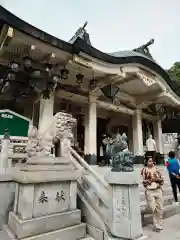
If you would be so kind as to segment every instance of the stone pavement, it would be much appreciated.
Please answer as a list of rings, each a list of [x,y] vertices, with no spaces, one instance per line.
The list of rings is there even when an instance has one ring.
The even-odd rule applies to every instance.
[[[148,236],[148,237],[144,239],[151,240],[180,240],[180,214],[179,214],[164,220],[163,222],[164,224],[164,229],[161,233],[157,233],[152,231],[152,225],[147,225],[147,226],[143,228],[144,232],[144,236]],[[0,240],[11,240],[7,235],[2,232],[4,231],[0,232]]]
[[[147,226],[143,228],[145,237],[146,236],[148,236],[147,240],[180,240],[180,214],[179,214],[164,220],[163,222],[164,224],[164,229],[161,233],[157,233],[152,231],[152,225],[147,225]]]

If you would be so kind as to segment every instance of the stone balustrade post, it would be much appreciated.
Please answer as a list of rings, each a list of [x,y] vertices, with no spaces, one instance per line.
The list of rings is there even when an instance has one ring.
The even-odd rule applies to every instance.
[[[10,158],[9,160],[9,155],[10,141],[10,137],[8,131],[9,130],[5,130],[5,132],[4,136],[2,140],[1,146],[0,161],[0,171],[2,172],[6,172],[7,170],[7,169],[11,168],[12,164],[10,161],[12,160]]]
[[[10,137],[8,133],[8,130],[6,130],[3,139],[1,140],[1,144],[0,163],[0,209],[0,232],[3,228],[4,224],[7,224],[8,212],[9,211],[14,199],[14,184],[12,180],[11,168],[12,166],[12,160],[9,156],[9,148],[11,144],[10,143]]]
[[[109,212],[107,215],[109,216],[108,223],[112,235],[118,238],[122,239],[126,239],[133,240],[142,237],[143,233],[141,220],[140,201],[140,192],[138,186],[140,180],[140,176],[138,176],[136,172],[110,172],[105,176],[105,180],[109,183],[109,192],[110,196],[109,197],[110,201],[109,204]]]

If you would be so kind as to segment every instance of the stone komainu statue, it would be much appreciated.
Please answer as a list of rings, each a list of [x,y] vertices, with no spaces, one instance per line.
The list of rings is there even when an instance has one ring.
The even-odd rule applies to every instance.
[[[62,156],[68,156],[68,148],[71,144],[73,140],[73,135],[72,130],[76,122],[76,119],[72,117],[72,115],[67,113],[59,112],[54,116],[55,120],[50,126],[44,133],[40,134],[38,130],[38,129],[33,126],[29,126],[28,141],[27,149],[28,157],[31,157],[30,158],[38,156],[44,157],[51,156],[51,150],[53,146],[54,141],[59,140],[61,145],[61,152]]]
[[[130,172],[134,170],[133,165],[134,161],[134,157],[133,153],[128,150],[127,138],[126,134],[121,134],[123,135],[117,134],[116,138],[114,139],[112,144],[111,147],[111,152],[112,166],[112,170],[110,171],[121,172]]]

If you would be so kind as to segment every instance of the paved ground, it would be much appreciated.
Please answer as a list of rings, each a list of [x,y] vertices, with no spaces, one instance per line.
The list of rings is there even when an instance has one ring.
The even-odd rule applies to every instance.
[[[152,231],[152,225],[147,225],[149,226],[144,227],[144,235],[148,236],[147,240],[180,240],[180,214],[175,216],[174,216],[164,220],[164,229],[161,233],[157,233]]]

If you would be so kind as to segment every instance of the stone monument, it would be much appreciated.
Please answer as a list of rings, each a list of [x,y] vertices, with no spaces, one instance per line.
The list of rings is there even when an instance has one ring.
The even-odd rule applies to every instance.
[[[109,183],[109,192],[111,201],[110,202],[109,212],[108,216],[109,216],[108,222],[110,227],[111,234],[122,239],[134,240],[142,237],[143,233],[141,220],[140,201],[140,194],[138,186],[140,182],[140,177],[137,172],[134,171],[133,166],[133,160],[134,158],[132,154],[128,149],[127,142],[127,137],[124,133],[123,135],[117,134],[117,135],[113,142],[111,152],[112,150],[112,170],[105,176],[105,180]]]
[[[77,178],[81,176],[81,172],[74,169],[69,160],[69,147],[73,137],[72,132],[72,128],[75,123],[75,119],[70,114],[62,113],[57,113],[55,123],[44,133],[40,135],[38,131],[35,127],[31,127],[29,131],[29,140],[27,149],[29,157],[26,164],[19,170],[14,172],[13,177],[16,182],[16,187],[14,209],[9,215],[8,227],[6,231],[12,239],[35,240],[49,240],[66,239],[71,240],[83,238],[86,233],[86,228],[85,224],[81,223],[81,213],[76,207],[77,185]],[[54,138],[60,139],[61,145],[61,156],[57,158],[53,157],[51,153]]]

